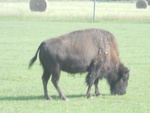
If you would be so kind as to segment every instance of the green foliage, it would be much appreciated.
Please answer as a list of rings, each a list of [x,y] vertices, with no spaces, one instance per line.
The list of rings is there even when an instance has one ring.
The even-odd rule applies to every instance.
[[[8,8],[9,12],[4,8],[6,7],[3,3],[4,9],[1,10],[0,17],[0,77],[0,112],[4,113],[64,113],[68,112],[70,113],[75,113],[79,112],[84,113],[97,113],[101,112],[106,113],[149,113],[150,100],[149,96],[150,88],[149,76],[150,62],[150,54],[149,50],[150,40],[150,31],[149,33],[150,25],[150,21],[146,18],[142,20],[140,19],[128,18],[130,19],[125,20],[117,18],[118,19],[111,18],[107,20],[101,19],[97,20],[96,22],[92,22],[89,18],[85,20],[80,21],[81,14],[75,19],[69,19],[65,20],[70,11],[61,17],[57,16],[58,12],[52,12],[55,13],[52,19],[49,12],[45,13],[32,13],[28,12],[24,4],[20,4],[23,6],[21,10],[16,10],[19,6],[14,6],[14,4],[8,4],[9,8],[11,5],[17,8],[12,9],[16,12],[11,15],[9,11],[14,12],[9,9]],[[53,101],[48,101],[43,98],[43,90],[41,78],[42,73],[42,69],[38,60],[36,62],[32,69],[28,71],[28,66],[29,60],[33,57],[35,53],[37,48],[42,41],[48,38],[61,35],[68,32],[80,29],[84,29],[86,28],[99,28],[107,30],[113,33],[116,37],[118,44],[120,53],[120,57],[124,64],[128,67],[133,67],[130,76],[129,85],[127,89],[127,94],[123,96],[111,96],[109,91],[109,87],[105,80],[101,80],[99,84],[100,89],[102,96],[91,99],[86,99],[85,95],[87,88],[85,83],[85,79],[86,73],[82,74],[83,75],[77,74],[74,76],[68,74],[64,72],[61,73],[60,85],[64,93],[70,100],[69,102],[65,102],[60,99],[50,80],[48,86],[49,94],[53,97]],[[145,18],[142,14],[148,11],[143,10],[136,16],[140,18]],[[136,12],[140,11],[135,9],[131,14],[138,13]],[[123,11],[122,7],[118,6],[119,10]],[[94,86],[92,91],[94,95]],[[110,7],[112,4],[107,3]],[[128,9],[124,9],[125,13]],[[55,17],[58,20],[54,20]],[[111,13],[107,13],[109,17],[109,14]],[[23,14],[20,13],[23,11]]]

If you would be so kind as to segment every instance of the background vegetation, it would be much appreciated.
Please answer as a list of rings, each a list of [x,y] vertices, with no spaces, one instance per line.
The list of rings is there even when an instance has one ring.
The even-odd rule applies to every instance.
[[[57,2],[49,2],[47,10],[45,13],[31,12],[29,8],[29,3],[27,2],[6,2],[8,3],[2,2],[0,4],[1,8],[0,12],[0,16],[3,17],[25,18],[41,18],[53,20],[77,20],[77,19],[86,21],[88,20],[92,20],[93,16],[93,2],[69,1],[59,1]],[[136,9],[136,7],[135,3],[125,3],[117,2],[119,3],[114,2],[108,3],[110,2],[97,2],[96,7],[96,20],[105,19],[109,20],[107,19],[113,20],[111,19],[136,20],[149,20],[150,18],[150,13],[149,15],[150,8],[148,5],[147,9]]]
[[[49,2],[49,7],[47,11],[42,13],[34,12],[30,12],[28,2],[16,3],[4,3],[0,3],[0,112],[3,113],[58,113],[64,112],[75,113],[79,112],[86,113],[96,113],[100,112],[107,113],[148,113],[150,110],[150,84],[149,80],[150,66],[150,54],[149,50],[150,40],[150,8],[137,10],[134,3],[97,3],[96,21],[92,22],[92,9],[93,3],[89,2]],[[53,101],[48,101],[43,98],[43,89],[41,79],[42,69],[38,60],[32,69],[33,70],[28,70],[28,65],[29,61],[33,56],[37,48],[42,41],[48,38],[61,35],[68,32],[80,29],[84,29],[86,28],[99,28],[107,30],[113,33],[116,37],[119,47],[121,59],[128,68],[132,67],[127,94],[123,96],[111,96],[109,90],[106,80],[101,80],[99,85],[102,96],[98,97],[94,97],[94,99],[86,99],[85,95],[87,88],[85,82],[85,78],[86,74],[77,74],[73,76],[63,72],[61,74],[60,85],[65,94],[71,100],[67,102],[60,100],[58,94],[50,81],[48,86],[49,94],[53,97]],[[94,93],[94,88],[92,92]]]

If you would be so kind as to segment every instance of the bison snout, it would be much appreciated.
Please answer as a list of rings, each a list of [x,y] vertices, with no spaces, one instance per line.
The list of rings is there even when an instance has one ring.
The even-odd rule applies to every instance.
[[[125,95],[126,93],[126,91],[124,90],[122,91],[116,91],[118,92],[112,91],[111,94],[114,95]]]
[[[123,91],[119,92],[119,95],[125,95],[126,93],[126,91]]]

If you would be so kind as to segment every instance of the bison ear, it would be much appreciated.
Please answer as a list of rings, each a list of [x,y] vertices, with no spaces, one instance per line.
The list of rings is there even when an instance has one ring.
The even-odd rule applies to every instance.
[[[129,77],[129,73],[132,69],[133,68],[127,69],[129,68],[124,67],[123,76],[124,79],[128,79]]]
[[[125,67],[124,68],[123,74],[124,73],[125,74],[127,74],[132,70]]]
[[[133,68],[126,68],[126,66],[123,72],[124,74],[128,74],[132,69]]]
[[[120,64],[119,69],[119,74],[122,76],[128,75],[128,74],[130,71],[131,70],[127,68],[122,64]]]

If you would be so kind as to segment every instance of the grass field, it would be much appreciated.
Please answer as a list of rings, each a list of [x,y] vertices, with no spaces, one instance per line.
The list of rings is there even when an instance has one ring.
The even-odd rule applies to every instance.
[[[0,5],[0,73],[0,113],[68,113],[100,113],[98,112],[107,113],[149,113],[150,109],[150,81],[149,83],[150,75],[150,47],[149,49],[150,41],[150,7],[145,10],[136,9],[134,3],[98,3],[99,8],[97,9],[100,13],[97,12],[97,18],[96,22],[92,22],[91,19],[92,12],[90,6],[92,6],[91,2],[50,2],[49,5],[48,11],[44,13],[37,13],[31,12],[28,8],[28,3],[24,2],[18,3],[8,3],[2,2]],[[42,41],[48,38],[60,35],[71,31],[86,28],[101,28],[112,32],[116,37],[119,46],[120,58],[127,67],[132,67],[127,94],[123,96],[111,96],[107,83],[104,79],[100,81],[99,85],[102,96],[91,99],[86,99],[85,95],[87,88],[85,81],[86,74],[76,74],[74,77],[63,72],[61,74],[60,85],[63,91],[70,100],[71,101],[67,102],[60,100],[58,94],[50,81],[48,86],[49,94],[53,97],[53,101],[48,101],[43,98],[43,90],[41,78],[42,69],[38,60],[30,71],[28,68],[29,61],[34,55],[37,48]],[[72,4],[74,8],[70,8]],[[94,87],[92,91],[94,95]]]

